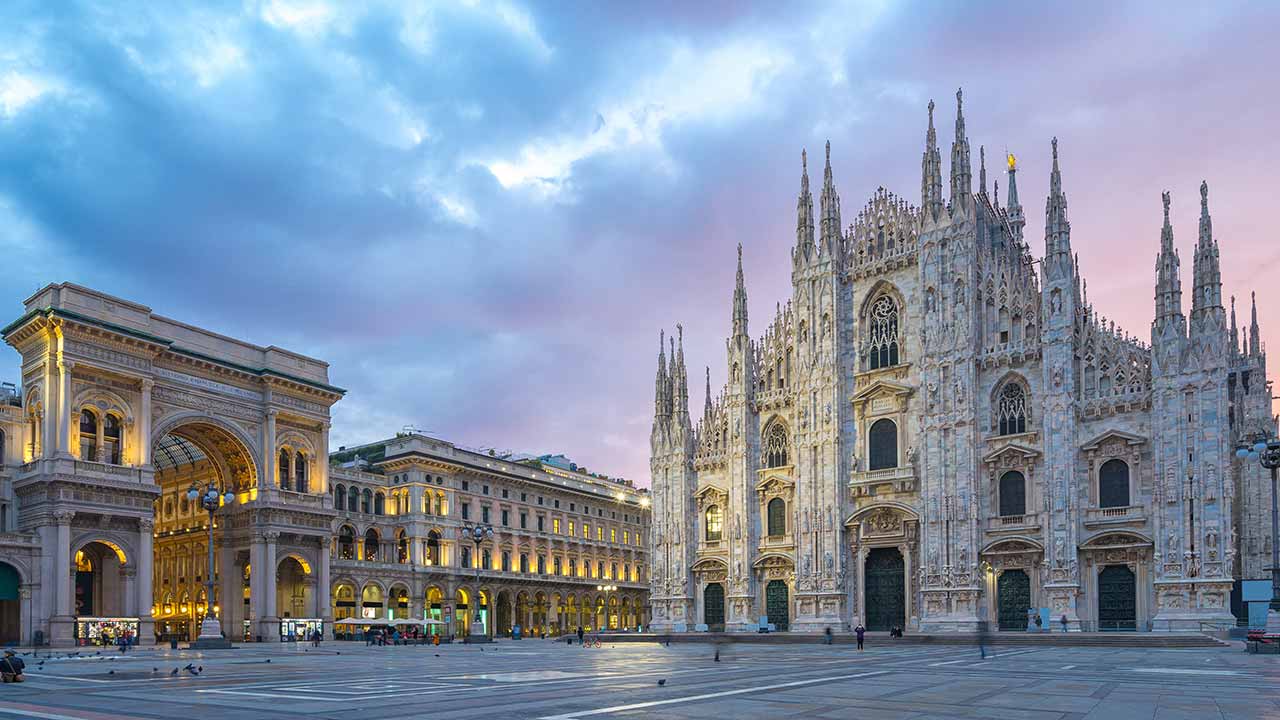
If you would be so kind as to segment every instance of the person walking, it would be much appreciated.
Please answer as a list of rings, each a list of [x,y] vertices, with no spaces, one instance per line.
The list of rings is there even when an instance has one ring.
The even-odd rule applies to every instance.
[[[1069,622],[1067,616],[1063,614],[1060,620],[1064,633],[1068,633]]]
[[[860,623],[855,627],[854,631],[856,635],[857,649],[861,652],[864,648],[864,637],[866,630],[864,626]]]
[[[577,627],[577,638],[578,636],[580,647],[583,643],[584,638],[585,632],[584,634],[584,629],[581,625]]]
[[[25,678],[23,672],[25,665],[24,661],[18,657],[13,650],[5,650],[3,657],[0,661],[0,676],[4,683],[13,683],[24,682]]]
[[[831,627],[827,626],[824,631],[824,641],[826,645],[833,645],[833,633]]]
[[[977,641],[979,646],[981,659],[986,660],[986,645],[989,641],[989,635],[988,622],[979,620],[977,628]]]

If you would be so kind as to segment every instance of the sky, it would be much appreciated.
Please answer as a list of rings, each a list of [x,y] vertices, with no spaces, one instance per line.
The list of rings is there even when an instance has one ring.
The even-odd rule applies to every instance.
[[[701,413],[705,365],[716,389],[724,382],[736,245],[742,243],[753,336],[788,294],[802,148],[818,158],[827,139],[846,222],[883,186],[918,205],[927,103],[934,98],[944,165],[948,165],[957,87],[964,87],[968,139],[995,158],[1015,151],[1033,253],[1044,252],[1040,203],[1047,189],[1051,138],[1057,136],[1074,243],[1095,309],[1138,337],[1149,338],[1163,189],[1172,192],[1174,234],[1188,294],[1201,179],[1207,181],[1225,288],[1247,318],[1249,293],[1257,290],[1264,342],[1276,336],[1280,239],[1274,217],[1280,96],[1273,84],[1280,5],[1271,3],[773,2],[350,2],[307,0],[149,3],[10,0],[0,6],[0,260],[8,269],[0,289],[0,316],[19,317],[22,300],[47,282],[72,281],[151,306],[157,313],[262,345],[277,345],[330,362],[330,380],[349,392],[334,408],[331,448],[383,439],[408,425],[466,446],[568,455],[591,470],[646,484],[658,332],[683,324],[694,417]],[[18,380],[17,354],[0,356],[0,379]]]

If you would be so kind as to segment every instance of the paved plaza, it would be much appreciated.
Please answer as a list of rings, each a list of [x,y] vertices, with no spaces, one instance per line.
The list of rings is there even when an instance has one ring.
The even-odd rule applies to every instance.
[[[0,686],[0,718],[86,719],[113,718],[531,718],[570,720],[577,718],[857,718],[862,719],[989,718],[1039,720],[1120,718],[1187,719],[1280,718],[1280,656],[1245,654],[1239,646],[1189,650],[1000,647],[996,658],[981,660],[975,647],[874,645],[860,653],[850,646],[794,645],[722,646],[718,663],[711,645],[623,643],[590,650],[551,641],[505,641],[488,646],[366,647],[360,644],[330,642],[318,650],[301,646],[251,646],[214,653],[144,649],[124,657],[90,650],[69,659],[64,651],[38,668],[31,657],[28,683]],[[198,676],[181,669],[189,664],[203,669]]]

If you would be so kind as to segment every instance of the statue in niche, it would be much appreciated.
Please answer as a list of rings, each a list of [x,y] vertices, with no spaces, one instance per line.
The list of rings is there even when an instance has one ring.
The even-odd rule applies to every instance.
[[[906,455],[907,462],[909,466],[914,466],[916,463],[917,454],[916,449],[913,445],[908,447]]]
[[[826,567],[829,575],[833,569],[833,558],[832,554],[829,550],[826,554]]]

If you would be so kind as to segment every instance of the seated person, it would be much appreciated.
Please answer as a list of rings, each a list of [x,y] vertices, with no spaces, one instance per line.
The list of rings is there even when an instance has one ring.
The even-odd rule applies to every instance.
[[[5,649],[3,658],[0,661],[0,676],[4,683],[19,682],[24,682],[25,678],[23,672],[25,665],[24,661],[16,655],[14,651]]]

